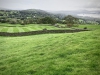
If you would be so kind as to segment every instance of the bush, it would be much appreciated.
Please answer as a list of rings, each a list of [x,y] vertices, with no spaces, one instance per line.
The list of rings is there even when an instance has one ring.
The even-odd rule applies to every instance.
[[[44,27],[43,31],[47,31],[46,27],[45,29]]]
[[[87,29],[87,27],[84,27],[84,29]]]
[[[40,23],[46,24],[50,24],[54,25],[56,22],[53,18],[49,17],[45,17],[41,19],[40,18]]]
[[[17,22],[15,21],[11,21],[8,23],[13,24],[17,24]]]

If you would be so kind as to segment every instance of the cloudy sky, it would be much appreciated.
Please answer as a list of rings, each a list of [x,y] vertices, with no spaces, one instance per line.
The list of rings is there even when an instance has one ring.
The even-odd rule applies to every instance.
[[[52,11],[56,10],[54,11],[65,10],[81,10],[79,9],[86,10],[91,10],[89,11],[94,10],[100,10],[100,0],[0,0],[0,8],[2,8],[15,9],[15,10],[18,9],[35,9],[50,10],[54,10]]]

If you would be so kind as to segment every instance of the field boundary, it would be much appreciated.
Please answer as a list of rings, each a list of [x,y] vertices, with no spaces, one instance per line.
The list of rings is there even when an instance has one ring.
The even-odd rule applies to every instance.
[[[11,33],[7,32],[0,32],[0,36],[22,36],[35,35],[41,34],[54,33],[71,33],[85,31],[89,31],[91,30],[83,29],[76,29],[74,30],[42,30],[36,31],[24,32]]]

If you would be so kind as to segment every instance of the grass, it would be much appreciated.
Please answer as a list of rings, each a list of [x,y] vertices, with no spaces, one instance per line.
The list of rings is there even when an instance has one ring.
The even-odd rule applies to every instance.
[[[87,24],[83,25],[78,25],[80,26],[77,28],[82,28],[87,27],[87,29],[92,29],[93,30],[100,29],[100,25],[92,25]]]
[[[54,34],[47,34],[30,36],[16,37],[0,37],[0,75],[100,75],[100,36],[100,26],[91,26],[91,28],[95,28],[95,30],[91,31],[75,33]]]
[[[70,30],[77,29],[84,29],[82,28],[87,27],[89,29],[95,30],[95,29],[99,28],[99,25],[94,26],[96,25],[87,25],[89,24],[85,25],[79,25],[79,27],[65,28],[59,28],[52,25],[46,24],[29,24],[24,26],[22,25],[16,24],[14,25],[12,24],[0,23],[0,32],[7,32],[11,33],[24,32],[35,31],[39,30],[43,30],[45,27],[48,31],[49,30],[62,29],[60,30],[65,29],[69,30],[72,29]],[[64,26],[64,24],[59,24],[60,26]]]
[[[16,28],[14,28],[13,32],[16,32],[14,33],[19,32],[19,30],[16,26]]]
[[[0,32],[7,32],[9,30],[7,29],[9,28],[5,27],[3,28],[2,28]]]
[[[30,24],[23,26],[24,25],[14,24],[16,25],[10,24],[0,23],[0,32],[8,32],[12,33],[19,32],[26,32],[39,30],[43,30],[45,28],[49,29],[47,30],[55,29],[59,29],[59,28],[52,26],[48,24]],[[5,30],[5,28],[6,28],[6,29]]]

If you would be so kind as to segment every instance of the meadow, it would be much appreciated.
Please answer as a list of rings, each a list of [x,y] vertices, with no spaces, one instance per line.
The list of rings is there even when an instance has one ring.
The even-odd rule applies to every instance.
[[[100,26],[98,25],[81,25],[77,28],[82,28],[86,27],[93,30],[90,31],[74,33],[68,33],[50,34],[44,34],[27,36],[17,37],[1,37],[0,35],[0,75],[100,75],[100,35]],[[42,26],[39,29],[39,27],[28,25],[27,27],[34,29],[36,28],[37,30],[40,29],[44,29],[42,28],[47,26]],[[7,27],[4,28],[4,30],[2,25],[0,27],[2,27],[0,30],[2,33],[2,31],[13,32],[13,31],[9,29],[7,31],[6,29],[10,27]],[[16,32],[19,30],[15,27],[11,27],[9,28],[14,28],[14,32]],[[57,28],[52,26],[48,26],[47,27],[52,29],[52,28],[56,29]],[[23,27],[21,28],[26,30],[25,27]],[[19,29],[21,31],[23,30]],[[6,24],[4,25],[7,26]]]
[[[30,24],[26,25],[14,24],[16,25],[11,24],[1,23],[0,26],[0,32],[7,32],[12,33],[23,32],[27,32],[32,31],[41,30],[45,28],[50,29],[57,29],[57,27],[52,26],[48,24],[39,24],[41,25],[37,24]]]
[[[57,30],[61,29],[59,30],[67,29],[65,30],[78,29],[84,29],[82,28],[87,27],[89,29],[97,29],[93,27],[96,27],[93,25],[88,25],[90,24],[84,25],[79,25],[79,27],[65,28],[67,27],[63,28],[62,29],[61,26],[65,26],[66,25],[64,24],[58,24],[60,27],[57,27],[53,25],[47,24],[30,24],[24,25],[16,24],[12,25],[14,24],[0,23],[0,32],[5,32],[12,33],[25,32],[35,31],[42,30],[46,28],[48,30]]]

